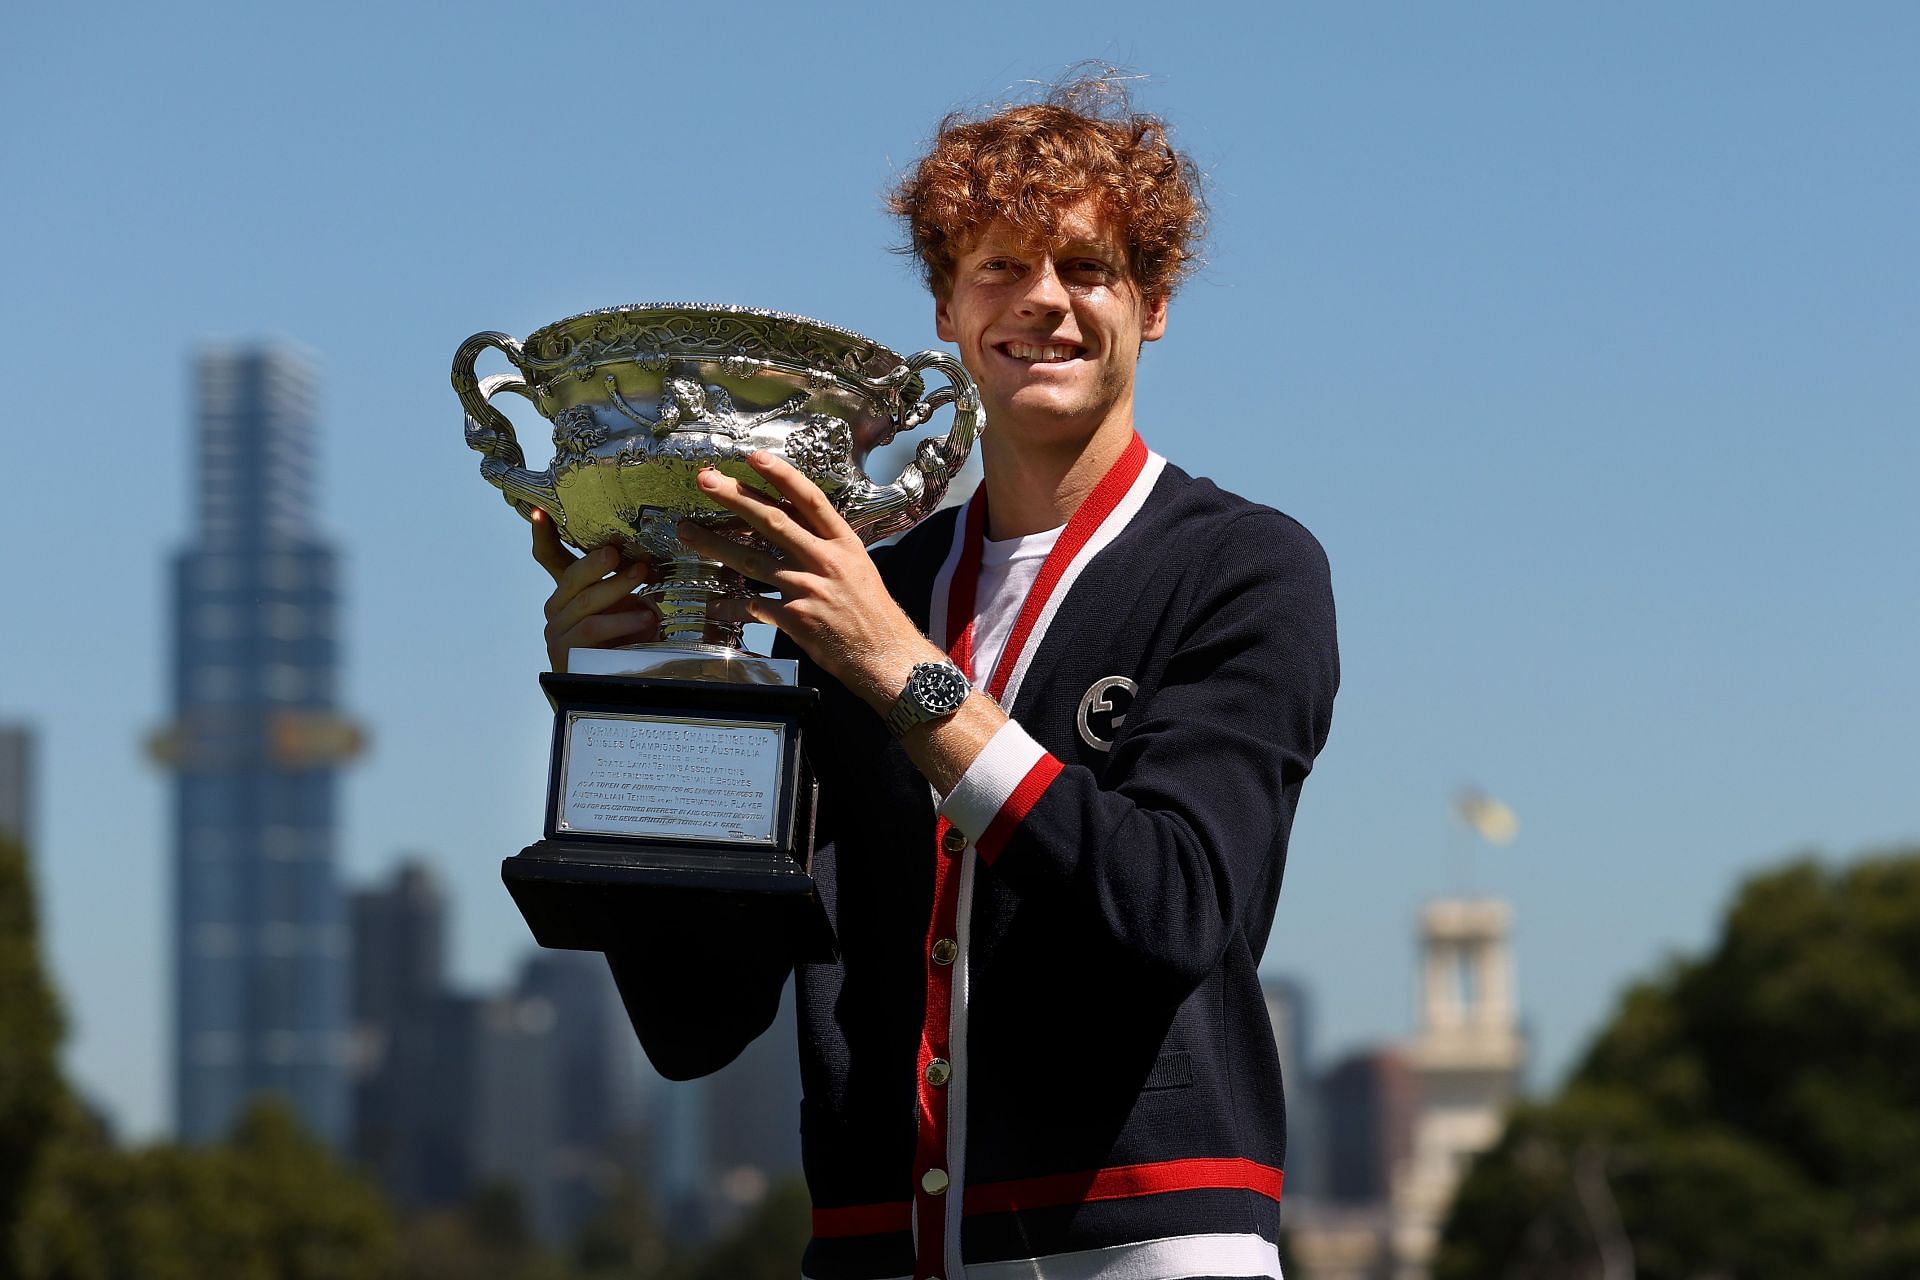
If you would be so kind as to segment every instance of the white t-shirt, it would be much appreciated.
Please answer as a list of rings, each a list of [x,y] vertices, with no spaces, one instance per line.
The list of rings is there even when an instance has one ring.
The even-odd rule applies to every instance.
[[[985,690],[1029,592],[1061,532],[1063,527],[1000,541],[984,540],[980,576],[977,589],[973,644],[972,677],[976,686]]]

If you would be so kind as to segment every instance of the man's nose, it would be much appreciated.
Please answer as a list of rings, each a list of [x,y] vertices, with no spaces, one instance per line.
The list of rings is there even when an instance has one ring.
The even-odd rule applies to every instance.
[[[1045,254],[1028,278],[1026,290],[1020,299],[1021,311],[1025,314],[1063,313],[1069,308],[1070,299],[1051,256]]]

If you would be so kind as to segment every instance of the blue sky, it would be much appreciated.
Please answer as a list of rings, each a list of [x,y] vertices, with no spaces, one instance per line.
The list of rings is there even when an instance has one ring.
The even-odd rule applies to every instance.
[[[705,298],[810,313],[906,350],[935,345],[929,307],[879,206],[944,111],[1006,99],[1088,57],[1135,67],[1139,105],[1167,116],[1212,181],[1210,256],[1141,366],[1140,429],[1172,461],[1302,518],[1331,553],[1346,666],[1332,742],[1306,789],[1267,967],[1310,983],[1324,1052],[1405,1033],[1413,1010],[1411,922],[1420,901],[1459,882],[1448,795],[1475,781],[1520,812],[1519,842],[1475,859],[1476,882],[1515,901],[1521,989],[1544,1082],[1562,1070],[1627,979],[1704,940],[1739,875],[1790,854],[1920,842],[1920,556],[1920,87],[1920,11],[1908,5],[1110,5],[1070,18],[1022,7],[351,5],[16,6],[0,30],[0,311],[9,500],[0,506],[0,714],[41,730],[43,900],[78,1076],[137,1134],[165,1127],[166,791],[138,744],[166,716],[164,562],[188,535],[189,361],[203,342],[278,336],[311,350],[322,368],[324,521],[346,557],[346,699],[375,740],[344,786],[344,866],[364,880],[412,849],[433,857],[453,889],[458,974],[496,982],[529,943],[496,866],[536,834],[547,750],[539,607],[547,589],[519,523],[478,476],[446,377],[454,346],[480,328],[524,333],[569,313],[623,302]]]

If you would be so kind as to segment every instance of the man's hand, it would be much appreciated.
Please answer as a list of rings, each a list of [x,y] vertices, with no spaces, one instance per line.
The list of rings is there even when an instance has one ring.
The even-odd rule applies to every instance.
[[[557,587],[545,603],[546,625],[544,635],[553,672],[564,673],[570,648],[628,644],[652,640],[657,634],[658,616],[652,605],[631,593],[650,576],[652,562],[642,559],[621,568],[619,548],[609,545],[583,556],[575,556],[565,547],[547,514],[535,508],[531,518],[533,558],[553,577]]]
[[[751,455],[748,463],[786,499],[778,502],[713,469],[697,478],[702,492],[739,516],[777,550],[777,555],[747,547],[689,522],[678,525],[678,536],[688,548],[780,590],[781,598],[724,599],[714,606],[714,617],[772,624],[793,639],[814,661],[883,716],[893,707],[915,664],[946,658],[891,598],[864,545],[815,484],[776,455],[763,451]],[[911,761],[942,795],[949,793],[1007,717],[991,699],[977,692],[952,716],[911,728],[900,739]]]
[[[817,486],[781,458],[762,450],[748,461],[787,501],[778,502],[711,468],[697,478],[702,492],[737,515],[776,549],[777,555],[742,545],[687,521],[676,530],[686,547],[781,591],[779,601],[762,597],[723,600],[715,606],[715,617],[772,624],[793,639],[816,663],[881,713],[893,705],[915,663],[944,658],[891,598],[863,543]]]

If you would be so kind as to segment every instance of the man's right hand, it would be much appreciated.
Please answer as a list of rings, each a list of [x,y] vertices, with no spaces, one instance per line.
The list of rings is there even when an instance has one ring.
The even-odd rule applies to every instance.
[[[583,556],[575,556],[563,544],[549,516],[535,508],[531,518],[533,558],[553,577],[557,587],[545,603],[546,626],[544,636],[553,672],[564,673],[570,648],[631,644],[656,639],[659,616],[651,604],[631,593],[647,579],[653,567],[645,558],[621,567],[619,548],[609,545]]]

